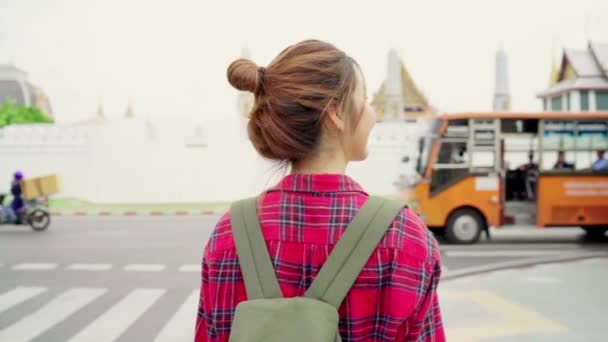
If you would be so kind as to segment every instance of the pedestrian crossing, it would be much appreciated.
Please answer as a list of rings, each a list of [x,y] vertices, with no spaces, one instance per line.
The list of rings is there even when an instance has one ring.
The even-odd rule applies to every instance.
[[[95,288],[79,287],[64,289],[58,293],[46,287],[34,287],[20,286],[14,288],[0,291],[0,341],[20,342],[25,341],[53,341],[45,337],[47,333],[52,335],[52,330],[60,325],[62,329],[68,327],[76,333],[64,340],[71,342],[114,341],[118,339],[129,329],[135,328],[145,331],[150,329],[141,319],[147,312],[164,310],[165,307],[154,307],[170,291],[178,291],[161,288],[136,288],[121,296],[104,296],[112,290],[105,288]],[[181,341],[192,341],[199,297],[199,290],[182,290],[187,296],[182,302],[174,303],[168,317],[166,312],[161,313],[167,320],[157,327],[158,333],[151,339],[156,342]],[[116,301],[84,325],[78,316],[86,316],[87,310],[96,312],[92,307],[110,298]],[[32,310],[24,313],[18,309],[28,304],[37,306]]]
[[[27,300],[40,294],[46,291],[46,288],[38,287],[20,287],[12,290],[6,293],[0,295],[0,314],[4,311]]]
[[[134,317],[138,317],[151,307],[164,293],[165,289],[137,289],[129,294],[118,303],[69,340],[69,342],[87,342],[96,340],[103,341],[112,341],[118,338],[131,324],[130,319]]]
[[[103,294],[107,290],[95,288],[76,288],[65,291],[53,299],[46,305],[10,326],[4,329],[0,330],[0,341],[29,341],[73,314]]]

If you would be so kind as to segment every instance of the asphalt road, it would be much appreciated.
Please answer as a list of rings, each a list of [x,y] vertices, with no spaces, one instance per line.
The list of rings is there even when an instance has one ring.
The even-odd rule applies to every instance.
[[[35,233],[26,227],[0,226],[0,341],[191,341],[198,297],[199,266],[203,248],[218,217],[210,216],[180,216],[176,217],[59,217],[47,232]],[[516,228],[493,232],[493,239],[473,246],[442,245],[445,278],[494,265],[510,266],[526,260],[543,260],[608,252],[608,244],[588,243],[580,231],[571,229],[539,230]]]

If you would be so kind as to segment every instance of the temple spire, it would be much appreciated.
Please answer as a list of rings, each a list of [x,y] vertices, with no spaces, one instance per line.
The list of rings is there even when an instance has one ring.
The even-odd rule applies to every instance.
[[[99,119],[105,119],[105,112],[103,106],[102,99],[100,98],[99,97],[97,109],[96,116]]]
[[[507,55],[506,51],[501,47],[496,51],[495,70],[495,90],[493,104],[493,111],[506,111],[510,110],[510,90]]]
[[[130,100],[129,99],[127,106],[125,114],[125,117],[130,118],[136,117],[135,116],[132,105],[132,101]]]

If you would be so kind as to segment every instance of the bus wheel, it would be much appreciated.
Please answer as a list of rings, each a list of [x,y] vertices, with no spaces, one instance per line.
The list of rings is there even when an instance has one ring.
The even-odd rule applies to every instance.
[[[448,242],[462,244],[470,244],[475,243],[479,240],[484,227],[484,220],[475,210],[463,208],[456,211],[449,217],[446,228],[445,235]]]
[[[593,241],[602,241],[606,239],[606,232],[608,231],[608,227],[596,226],[588,226],[586,227],[582,227],[585,231],[588,238]]]

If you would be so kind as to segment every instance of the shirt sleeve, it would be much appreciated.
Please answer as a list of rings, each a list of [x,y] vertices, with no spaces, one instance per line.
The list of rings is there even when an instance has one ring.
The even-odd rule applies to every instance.
[[[437,292],[441,271],[440,260],[435,265],[428,285],[419,306],[409,322],[410,328],[403,341],[410,342],[444,342],[446,341],[439,304]]]
[[[210,307],[205,299],[208,298],[209,292],[208,272],[209,268],[205,258],[203,258],[202,264],[200,296],[196,319],[195,334],[194,342],[205,342],[209,341],[208,336],[209,327],[210,321]]]

